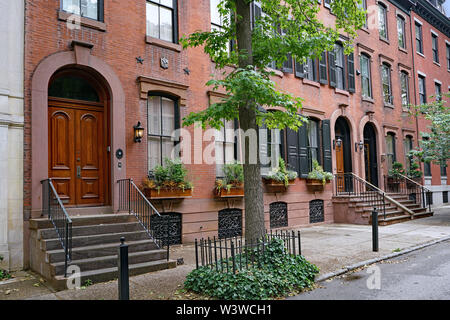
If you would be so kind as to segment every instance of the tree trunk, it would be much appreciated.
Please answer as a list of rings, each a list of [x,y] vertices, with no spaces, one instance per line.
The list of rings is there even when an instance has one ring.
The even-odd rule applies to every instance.
[[[263,189],[260,171],[260,166],[259,151],[256,163],[250,164],[250,139],[241,140],[242,143],[241,148],[242,152],[245,156],[243,160],[245,203],[245,237],[247,241],[255,240],[263,236],[265,231],[264,215]],[[244,68],[253,64],[252,47],[250,5],[247,0],[236,0],[236,14],[242,18],[237,20],[236,31],[237,47],[240,53],[245,52],[247,56],[239,58],[239,67]],[[255,101],[247,101],[247,103],[240,106],[239,111],[239,118],[240,128],[245,132],[248,130],[254,130],[258,133],[258,127],[256,121]]]

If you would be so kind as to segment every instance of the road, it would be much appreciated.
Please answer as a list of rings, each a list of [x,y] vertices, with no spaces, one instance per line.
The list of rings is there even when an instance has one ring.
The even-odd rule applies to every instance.
[[[392,259],[387,260],[354,272],[345,274],[335,278],[319,283],[319,287],[311,291],[289,298],[289,300],[403,300],[417,299],[422,300],[450,300],[450,241],[445,241]]]

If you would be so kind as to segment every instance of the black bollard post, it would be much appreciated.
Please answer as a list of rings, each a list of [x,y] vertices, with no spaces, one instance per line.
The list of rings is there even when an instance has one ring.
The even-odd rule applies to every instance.
[[[373,250],[374,252],[378,252],[379,248],[378,237],[378,213],[375,207],[374,210],[372,212],[372,236]]]
[[[129,275],[128,252],[128,245],[124,243],[126,238],[122,237],[120,239],[121,243],[119,247],[118,268],[119,273],[118,282],[119,300],[129,300]]]

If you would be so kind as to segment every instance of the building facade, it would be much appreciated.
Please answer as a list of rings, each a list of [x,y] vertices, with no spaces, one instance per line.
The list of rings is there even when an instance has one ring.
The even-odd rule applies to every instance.
[[[191,112],[201,111],[225,95],[205,85],[211,74],[218,74],[211,59],[199,47],[183,50],[178,40],[181,36],[200,30],[220,28],[221,20],[216,8],[218,0],[179,1],[175,0],[119,1],[79,1],[53,0],[37,3],[26,0],[25,21],[25,38],[24,223],[25,260],[27,255],[29,219],[40,217],[42,210],[42,180],[52,178],[58,193],[66,206],[75,214],[109,212],[117,212],[119,208],[118,180],[130,178],[139,186],[175,147],[172,131],[182,127],[181,119]],[[302,113],[311,120],[297,132],[288,130],[264,132],[272,138],[265,146],[275,160],[280,155],[299,176],[286,192],[272,192],[266,188],[264,194],[266,228],[303,226],[315,223],[330,223],[335,221],[332,184],[328,182],[322,191],[310,191],[305,179],[315,159],[328,171],[335,173],[351,172],[377,186],[382,187],[384,176],[396,160],[405,163],[405,139],[417,144],[418,123],[407,111],[407,105],[416,99],[416,54],[413,49],[414,27],[414,4],[409,1],[366,0],[368,15],[366,28],[359,30],[352,55],[344,55],[341,42],[336,43],[334,51],[303,63],[288,59],[281,70],[275,70],[274,81],[285,91],[304,99]],[[157,210],[175,217],[180,242],[187,243],[199,237],[217,236],[226,228],[243,229],[243,198],[218,198],[214,196],[215,181],[223,175],[221,163],[208,163],[194,156],[210,151],[214,158],[223,158],[227,163],[238,159],[238,141],[216,132],[211,134],[193,127],[183,128],[181,136],[193,156],[186,166],[189,178],[194,186],[192,197],[180,199],[151,200]],[[332,24],[334,19],[328,7],[329,1],[322,1],[321,20]],[[140,123],[145,130],[140,143],[135,140],[134,129]],[[440,33],[440,46],[448,40],[448,34]],[[445,72],[445,79],[440,80],[447,89],[449,77]],[[227,128],[236,128],[234,123],[226,123]],[[254,2],[253,12],[257,12],[258,3]]]
[[[23,268],[23,138],[24,116],[23,96],[24,22],[24,3],[20,1],[14,1],[0,0],[0,7],[0,138],[0,255],[3,259],[0,263],[0,269],[17,270]]]

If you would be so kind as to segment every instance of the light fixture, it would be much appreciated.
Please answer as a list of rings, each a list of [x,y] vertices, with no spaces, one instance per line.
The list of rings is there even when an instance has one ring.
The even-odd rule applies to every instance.
[[[137,125],[134,126],[134,142],[139,142],[140,144],[143,137],[144,133],[144,129],[141,125],[140,121],[138,121]]]
[[[356,152],[358,151],[358,146],[360,151],[361,150],[362,151],[364,147],[364,143],[360,140],[360,142],[358,143],[355,142],[355,152]]]
[[[342,141],[340,137],[338,137],[336,141],[336,145],[339,149],[342,145]]]

